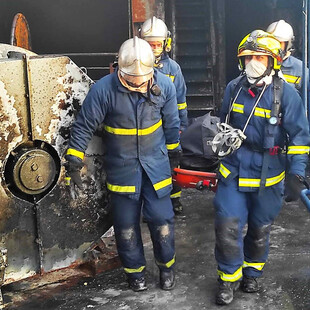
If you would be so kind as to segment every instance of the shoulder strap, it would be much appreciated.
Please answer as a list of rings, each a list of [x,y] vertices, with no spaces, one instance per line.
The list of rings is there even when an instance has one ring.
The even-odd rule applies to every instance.
[[[281,105],[281,100],[283,92],[283,80],[277,75],[273,77],[273,84],[274,88],[273,95],[273,100],[270,118],[270,124],[275,125],[279,125],[280,121]]]

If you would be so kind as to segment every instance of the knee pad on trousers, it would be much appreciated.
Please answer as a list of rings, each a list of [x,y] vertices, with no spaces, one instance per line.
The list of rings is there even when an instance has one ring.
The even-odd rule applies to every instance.
[[[218,220],[215,225],[216,241],[216,250],[218,258],[224,260],[228,260],[240,257],[240,247],[238,243],[239,231],[239,218],[230,218],[228,219]]]
[[[264,255],[266,250],[267,242],[271,228],[271,224],[269,224],[259,227],[251,227],[248,229],[247,236],[247,241],[251,241],[252,242],[247,242],[247,250],[249,256],[250,254],[251,259],[259,259]]]
[[[135,248],[137,244],[137,234],[134,226],[127,228],[123,228],[118,231],[115,232],[117,240],[119,244],[122,248],[126,248],[128,250]]]

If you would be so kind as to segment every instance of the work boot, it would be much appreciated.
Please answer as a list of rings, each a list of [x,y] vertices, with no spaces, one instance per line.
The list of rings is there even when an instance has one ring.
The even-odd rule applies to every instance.
[[[160,285],[161,289],[166,290],[172,290],[175,286],[175,275],[173,270],[172,269],[168,271],[164,271],[160,270]]]
[[[172,199],[171,199],[173,207],[174,212],[176,216],[183,215],[183,207],[180,201],[180,198],[174,198]]]
[[[219,280],[219,286],[218,291],[216,295],[216,303],[219,305],[225,305],[229,304],[233,301],[234,293],[239,287],[240,286],[240,282],[239,281],[233,282],[224,281],[220,279]]]
[[[147,289],[146,282],[144,277],[142,277],[138,279],[132,279],[128,278],[129,288],[136,292],[143,291]]]
[[[245,292],[249,293],[253,293],[259,291],[259,286],[257,280],[257,278],[253,277],[251,277],[243,276],[243,278],[241,282],[241,289]]]

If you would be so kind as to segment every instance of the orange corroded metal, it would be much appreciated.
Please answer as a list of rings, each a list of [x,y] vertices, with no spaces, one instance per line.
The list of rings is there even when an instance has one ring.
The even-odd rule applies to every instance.
[[[133,23],[142,22],[143,22],[147,19],[153,16],[154,13],[155,3],[157,1],[153,0],[133,0],[132,3],[132,19]]]
[[[30,31],[28,23],[25,17],[22,13],[17,13],[19,14],[16,14],[13,20],[12,26],[11,39],[11,45],[21,47],[28,50],[32,50],[31,39]]]

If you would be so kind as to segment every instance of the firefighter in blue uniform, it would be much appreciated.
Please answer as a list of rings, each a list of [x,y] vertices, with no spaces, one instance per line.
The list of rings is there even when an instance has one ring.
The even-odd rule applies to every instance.
[[[245,292],[251,293],[259,290],[257,279],[261,276],[267,259],[269,246],[269,235],[272,223],[280,211],[284,192],[284,180],[286,172],[288,193],[286,201],[297,200],[303,185],[310,144],[309,128],[302,101],[295,88],[284,81],[277,76],[282,59],[280,42],[271,35],[261,30],[257,30],[244,37],[238,48],[239,63],[245,74],[230,82],[226,88],[220,115],[221,120],[220,131],[213,141],[214,149],[222,158],[219,170],[220,178],[214,201],[215,211],[215,229],[216,237],[215,256],[218,264],[219,286],[215,302],[222,305],[232,302],[235,290],[241,285],[241,289]],[[246,235],[243,240],[242,230],[248,224]],[[289,167],[285,172],[286,158],[289,163]]]
[[[144,22],[140,30],[141,37],[149,43],[152,48],[155,58],[155,67],[162,73],[171,78],[175,86],[176,90],[178,109],[180,121],[180,132],[184,131],[187,127],[188,123],[187,116],[186,89],[186,86],[181,69],[178,63],[170,58],[167,53],[171,50],[171,40],[169,32],[166,25],[162,20],[155,17],[152,17]],[[183,212],[183,207],[180,201],[181,193],[181,187],[174,185],[171,193],[171,197],[175,214],[180,216]]]
[[[180,121],[178,115],[175,89],[170,79],[153,69],[154,61],[154,56],[150,47],[144,40],[135,37],[124,42],[120,48],[118,56],[118,68],[115,72],[100,79],[91,89],[84,102],[72,129],[68,149],[65,156],[67,163],[67,173],[73,187],[77,186],[82,188],[80,173],[83,163],[84,153],[95,130],[102,124],[104,129],[104,141],[106,148],[104,159],[104,166],[107,177],[107,187],[111,194],[114,228],[118,252],[129,282],[129,287],[135,291],[142,291],[146,289],[145,278],[145,260],[140,228],[141,208],[144,216],[147,220],[153,244],[155,259],[160,271],[160,285],[163,290],[171,290],[175,284],[174,269],[175,261],[174,234],[174,215],[170,195],[172,186],[171,171],[169,159],[177,158],[180,152],[179,137],[179,129]]]
[[[270,33],[280,41],[282,49],[285,53],[281,67],[281,71],[283,74],[285,80],[289,83],[294,85],[299,92],[301,92],[303,80],[302,82],[302,61],[295,57],[291,55],[291,50],[292,52],[293,46],[294,34],[292,26],[283,20],[279,20],[279,21],[271,23],[268,27],[266,31]]]

